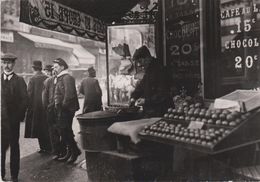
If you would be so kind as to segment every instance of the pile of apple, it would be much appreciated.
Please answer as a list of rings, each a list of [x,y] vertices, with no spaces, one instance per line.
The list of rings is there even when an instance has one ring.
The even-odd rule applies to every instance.
[[[188,105],[189,104],[184,102],[183,105],[177,108],[169,108],[167,113],[165,115],[164,113],[164,118],[169,119],[181,120],[190,121],[200,121],[209,124],[225,126],[234,127],[241,123],[244,120],[250,115],[249,113],[243,114],[239,112],[235,111],[232,112],[228,110],[222,110],[218,109],[212,110],[205,108],[203,108],[201,103],[192,104]]]
[[[175,123],[169,120],[165,120],[163,119],[149,126],[145,126],[141,133],[145,133],[147,135],[178,141],[186,143],[189,143],[206,147],[212,147],[221,140],[227,135],[231,132],[231,131],[232,130],[221,127],[217,128],[210,127],[212,128],[202,129],[195,129],[197,130],[187,128],[188,125],[185,123]]]

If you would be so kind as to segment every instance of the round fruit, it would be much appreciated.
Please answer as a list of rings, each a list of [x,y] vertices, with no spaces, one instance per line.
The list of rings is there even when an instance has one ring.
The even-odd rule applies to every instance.
[[[191,143],[195,143],[197,141],[195,139],[191,139]]]
[[[236,126],[236,122],[235,121],[231,121],[229,124],[229,126]]]
[[[208,110],[205,114],[206,119],[207,118],[211,118],[211,112],[208,112]]]
[[[190,116],[186,116],[185,119],[186,121],[190,121]]]
[[[208,119],[208,123],[207,121],[208,124],[213,124],[214,123],[213,119]]]
[[[203,105],[200,103],[196,103],[195,106],[197,108],[199,108]]]
[[[235,119],[235,118],[232,114],[228,114],[226,117],[227,121],[231,121]]]
[[[206,144],[207,146],[207,142],[206,141],[202,141],[201,144],[205,146]]]
[[[188,107],[193,108],[196,106],[193,104],[192,104]]]
[[[223,120],[227,119],[226,118],[226,114],[223,113],[219,115],[219,118]]]
[[[168,118],[169,116],[169,114],[164,114],[164,118]]]
[[[203,118],[201,121],[204,123],[208,122],[207,121],[207,119]]]
[[[181,120],[184,120],[184,116],[179,116],[180,121]]]
[[[243,121],[239,118],[238,118],[234,121],[238,124],[242,122]]]
[[[211,147],[212,145],[213,147],[213,143],[211,142],[207,142],[207,145]]]
[[[168,113],[171,113],[173,109],[171,108],[169,108],[168,111]]]
[[[222,121],[221,123],[221,120],[217,120],[216,123],[216,125],[221,125]]]
[[[184,141],[189,142],[192,140],[190,138],[185,138],[187,139]]]
[[[175,114],[174,119],[178,119],[179,118],[177,114],[176,116]]]
[[[228,122],[226,121],[222,121],[222,125],[228,125]]]
[[[174,118],[174,114],[169,114],[169,118],[172,119]]]
[[[203,111],[202,110],[199,114],[200,117],[205,117],[205,112]]]
[[[211,118],[216,120],[217,118],[218,120],[218,115],[219,114],[215,113],[211,115]]]

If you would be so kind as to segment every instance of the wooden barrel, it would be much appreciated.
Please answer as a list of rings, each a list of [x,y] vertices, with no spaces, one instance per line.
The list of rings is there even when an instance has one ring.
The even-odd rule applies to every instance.
[[[80,130],[79,134],[80,134],[81,145],[84,150],[89,151],[97,151],[114,150],[116,147],[116,141],[115,136],[107,131],[107,128],[116,121],[116,119],[117,115],[115,113],[104,111],[95,111],[97,112],[92,112],[84,114],[81,114],[76,116],[79,122],[80,126]]]

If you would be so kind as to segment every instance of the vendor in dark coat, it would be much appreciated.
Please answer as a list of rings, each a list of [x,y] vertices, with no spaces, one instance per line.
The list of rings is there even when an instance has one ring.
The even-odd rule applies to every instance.
[[[102,110],[102,92],[99,83],[97,79],[95,79],[96,75],[96,72],[94,68],[92,67],[91,66],[88,70],[88,77],[83,79],[80,86],[79,92],[85,96],[84,100],[83,113],[85,113]]]
[[[28,98],[29,103],[28,108],[26,115],[25,132],[25,138],[37,138],[39,143],[39,149],[40,147],[39,153],[44,153],[49,152],[51,151],[50,138],[49,139],[48,125],[46,121],[46,113],[43,107],[42,98],[42,93],[44,84],[42,83],[48,78],[42,71],[42,62],[37,60],[32,62],[33,63],[32,67],[34,72],[34,76],[29,80],[28,87],[28,92],[29,100]]]
[[[78,157],[81,153],[74,138],[72,127],[73,118],[75,113],[79,108],[79,104],[77,94],[75,80],[68,72],[68,66],[66,62],[61,58],[57,58],[54,62],[54,66],[53,66],[55,73],[56,71],[57,76],[54,81],[55,85],[54,97],[55,111],[56,122],[62,141],[64,141],[67,146],[67,150],[66,155],[58,160],[63,161],[68,161],[68,163],[74,163]]]
[[[145,71],[142,79],[137,85],[135,89],[131,95],[131,101],[130,105],[142,105],[143,107],[145,117],[158,117],[163,115],[167,110],[170,104],[171,99],[170,98],[170,85],[167,80],[168,80],[166,73],[163,66],[153,57],[151,55],[147,47],[143,46],[136,50],[133,56],[133,59],[138,67],[140,67]]]
[[[20,128],[20,123],[24,118],[27,105],[27,97],[26,84],[23,78],[19,76],[14,73],[13,69],[15,65],[16,56],[10,53],[5,54],[1,55],[3,71],[1,75],[1,176],[4,181],[5,179],[5,165],[6,151],[10,145],[10,169],[12,181],[18,181],[18,177],[20,161],[20,150],[19,146]]]
[[[49,76],[44,82],[44,88],[42,94],[42,100],[44,108],[45,111],[47,116],[46,120],[48,124],[49,132],[50,139],[52,148],[52,154],[54,155],[53,159],[56,160],[61,157],[65,156],[65,150],[66,146],[65,146],[64,142],[61,141],[55,117],[55,106],[54,99],[55,83],[54,85],[55,75],[52,65],[46,65],[44,69],[45,73]]]

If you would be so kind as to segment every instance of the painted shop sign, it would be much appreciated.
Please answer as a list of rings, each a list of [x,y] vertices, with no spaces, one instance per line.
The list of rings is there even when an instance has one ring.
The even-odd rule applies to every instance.
[[[105,23],[100,20],[73,9],[63,5],[51,0],[41,0],[37,1],[33,0],[21,0],[21,10],[20,21],[38,27],[56,31],[64,33],[68,33],[74,35],[79,36],[90,39],[101,41],[105,41],[105,37],[106,27]]]
[[[114,22],[117,24],[153,24],[156,22],[158,11],[158,0],[148,0],[150,1],[145,0],[141,0],[139,3],[122,17],[120,22]]]
[[[201,82],[200,59],[200,13],[199,0],[171,0],[165,1],[166,19],[165,21],[166,25],[166,44],[167,64],[170,68],[172,73],[172,77],[176,84],[179,91],[183,86],[187,91],[189,95],[194,95],[197,91],[197,85]]]
[[[235,4],[228,4],[220,6],[221,39],[221,43],[222,47],[221,52],[221,57],[223,64],[225,61],[225,66],[223,70],[223,77],[247,77],[247,79],[253,80],[259,77],[260,61],[260,2],[258,1],[249,0],[246,2],[242,2]]]
[[[7,31],[1,31],[1,41],[8,42],[14,42],[14,37],[13,32]]]

